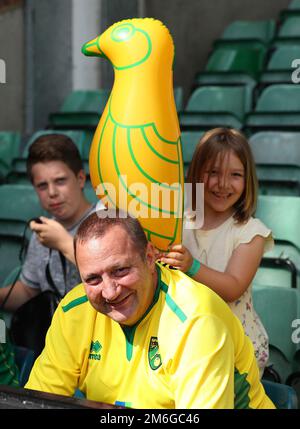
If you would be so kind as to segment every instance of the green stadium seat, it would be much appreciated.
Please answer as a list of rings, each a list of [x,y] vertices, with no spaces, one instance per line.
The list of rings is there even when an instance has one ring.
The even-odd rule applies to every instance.
[[[88,181],[89,179],[90,174],[89,171],[89,159],[87,158],[88,159],[83,159],[83,162],[84,170]]]
[[[256,216],[264,222],[267,226],[273,230],[276,240],[289,243],[300,250],[300,231],[299,227],[300,211],[300,198],[285,196],[287,197],[275,196],[259,196]]]
[[[3,234],[1,231],[0,236],[0,279],[1,284],[14,267],[20,263],[20,256],[23,240],[21,235],[17,235]],[[0,222],[0,226],[2,227],[2,222]]]
[[[183,88],[180,86],[174,88],[174,97],[176,108],[178,112],[183,110]]]
[[[300,284],[299,273],[295,261],[299,261],[299,252],[296,252],[293,247],[289,247],[277,245],[273,252],[268,253],[264,256],[253,280],[253,284],[258,286],[267,284],[275,287],[298,288]]]
[[[300,15],[291,16],[286,18],[281,24],[279,28],[276,36],[273,41],[273,46],[280,46],[288,44],[292,44],[299,45],[300,41]]]
[[[34,351],[28,348],[20,346],[14,345],[15,361],[19,370],[19,383],[20,387],[24,387],[27,382],[36,357]]]
[[[285,384],[272,382],[267,380],[261,380],[266,393],[275,405],[277,409],[298,409],[298,400],[296,391],[290,386]]]
[[[101,90],[78,90],[71,92],[62,105],[60,111],[49,114],[49,127],[57,129],[84,129],[94,131],[98,124],[108,100],[112,89],[103,89]],[[174,90],[174,97],[177,110],[182,110],[183,106],[183,89],[177,86]]]
[[[111,90],[109,89],[103,89],[101,90],[78,90],[71,92],[62,105],[59,112],[51,113],[49,116],[49,126],[52,128],[71,128],[75,129],[80,128],[89,128],[93,129],[97,126],[102,113],[108,100]]]
[[[240,130],[242,129],[243,125],[242,121],[241,121],[233,115],[227,112],[214,112],[216,113],[208,112],[188,111],[184,111],[179,114],[179,120],[180,126],[182,130],[208,130],[212,128],[221,127],[225,127],[234,128]]]
[[[0,234],[7,234],[19,236],[23,234],[23,228],[27,221],[31,218],[46,214],[46,212],[41,208],[38,197],[36,193],[31,185],[8,184],[0,185],[0,199],[1,203],[0,218]]]
[[[262,265],[259,269],[254,279],[254,284],[270,284],[276,286],[285,286],[288,288],[295,285],[300,290],[300,232],[299,228],[300,210],[300,197],[284,196],[259,195],[256,217],[262,221],[265,225],[271,229],[275,240],[275,245],[274,249],[266,254],[263,259]]]
[[[11,272],[9,273],[8,274],[4,280],[3,281],[1,285],[0,283],[0,288],[3,287],[5,287],[13,283],[19,275],[21,271],[22,267],[21,265],[17,265],[17,266],[13,268]]]
[[[34,133],[28,141],[24,149],[23,153],[24,157],[27,157],[29,148],[34,141],[39,137],[43,135],[56,134],[62,134],[68,136],[74,142],[78,149],[81,156],[83,157],[89,149],[93,135],[93,133],[80,130],[81,131],[75,130],[62,130],[49,129],[45,130],[40,130]]]
[[[244,114],[249,111],[251,107],[252,95],[247,89],[241,86],[230,87],[206,86],[204,87],[198,88],[194,91],[189,99],[185,110],[188,112],[210,112],[215,113],[221,111],[231,114],[243,121]]]
[[[0,270],[0,282],[3,282],[7,276],[16,265],[20,263],[20,253],[22,246],[23,241],[21,236],[11,235],[6,235],[0,234],[0,242],[1,240],[0,249],[0,261],[1,265]]]
[[[284,46],[278,46],[270,57],[267,65],[259,80],[261,86],[264,85],[269,85],[273,83],[291,83],[291,75],[296,68],[292,67],[293,60],[299,58],[300,52],[300,46],[290,45]]]
[[[212,83],[243,84],[248,84],[255,86],[257,80],[263,68],[267,49],[265,46],[253,47],[236,46],[228,47],[225,46],[214,49],[209,58],[204,71],[197,74],[195,80],[196,84]]]
[[[257,83],[252,76],[243,72],[227,71],[209,72],[203,71],[205,72],[198,72],[195,77],[194,84],[195,88],[199,86],[206,85],[213,85],[222,86],[226,85],[231,86],[247,86],[252,91],[254,91]]]
[[[15,267],[20,264],[20,260],[19,256],[23,242],[23,236],[27,221],[32,218],[47,214],[40,206],[38,198],[32,186],[30,185],[23,185],[5,184],[0,187],[1,212],[0,213],[0,284]]]
[[[269,336],[270,352],[270,356],[269,363],[272,364],[272,367],[280,376],[282,383],[286,383],[287,378],[293,373],[299,371],[300,367],[300,363],[297,357],[297,353],[300,347],[300,343],[293,341],[293,321],[300,318],[300,290],[266,285],[264,286],[253,286],[253,301],[254,307],[262,322]]]
[[[257,102],[256,109],[254,109],[258,112],[272,112],[274,115],[277,112],[298,112],[300,109],[300,104],[299,93],[300,89],[297,85],[289,84],[274,84],[264,90],[261,95]]]
[[[180,126],[186,130],[190,128],[207,129],[219,126],[226,126],[241,129],[243,125],[243,121],[245,114],[251,110],[252,102],[252,93],[247,86],[222,86],[208,85],[195,89],[191,95],[187,103],[185,110],[179,116]]]
[[[181,136],[181,143],[183,159],[184,167],[184,174],[186,178],[186,176],[188,168],[194,154],[195,149],[200,140],[204,133],[204,131],[182,131]]]
[[[296,391],[298,399],[298,405],[300,409],[299,403],[300,405],[300,372],[298,371],[297,371],[293,373],[287,378],[286,383],[289,385]],[[296,355],[296,359],[299,359],[299,356],[297,352]]]
[[[19,277],[22,267],[22,265],[20,265],[19,266],[20,262],[18,259],[18,265],[12,268],[12,270],[11,270],[0,284],[0,288],[5,287],[11,285],[17,281]],[[7,328],[9,329],[11,324],[12,314],[12,312],[2,310],[2,312],[1,312]],[[1,253],[1,246],[0,248],[0,255]],[[17,250],[18,252],[19,248],[19,246]],[[1,255],[0,257],[0,262],[1,260]],[[0,234],[0,238],[1,240],[1,236]]]
[[[60,112],[56,113],[51,113],[49,116],[49,122],[48,127],[59,129],[83,129],[95,131],[100,119],[101,115],[100,113],[94,112]]]
[[[263,195],[300,196],[300,168],[296,167],[287,165],[260,164],[256,166],[257,175],[259,182],[259,193]]]
[[[241,20],[236,20],[227,26],[223,32],[220,38],[215,41],[215,46],[221,46],[228,45],[232,46],[233,43],[245,44],[252,45],[252,47],[254,43],[268,45],[272,40],[275,34],[276,28],[275,20],[257,20],[253,21]]]
[[[300,0],[292,0],[286,8],[280,11],[280,20],[281,22],[285,20],[286,18],[294,16],[300,15]]]
[[[97,197],[96,193],[93,188],[91,182],[87,181],[84,188],[84,192],[85,196],[89,202],[93,203],[97,203],[99,202],[99,198]]]
[[[11,184],[29,185],[30,184],[30,180],[27,174],[26,163],[26,158],[20,157],[13,159],[11,170],[8,174],[6,178],[6,183]]]
[[[62,104],[60,111],[65,113],[68,112],[83,112],[81,111],[89,112],[93,111],[98,112],[102,112],[104,109],[108,99],[110,93],[110,89],[103,89],[101,90],[78,90],[72,91]]]
[[[300,0],[291,0],[287,8],[290,11],[299,11],[300,13]]]
[[[300,30],[299,26],[300,22],[300,17],[292,17],[290,18],[289,18],[284,21],[279,29],[278,33],[278,37],[288,37],[286,38],[300,37]]]
[[[259,96],[254,110],[246,115],[245,122],[245,128],[249,134],[262,130],[276,130],[295,131],[300,130],[300,86],[292,84],[274,84],[264,88]]]
[[[262,194],[300,196],[300,132],[261,131],[250,136],[249,141],[254,157],[256,165],[256,169],[260,186],[259,191]]]
[[[0,181],[4,181],[4,180],[11,169],[13,159],[19,156],[20,150],[21,141],[21,137],[20,133],[16,132],[11,132],[7,131],[7,132],[2,131],[0,134]]]

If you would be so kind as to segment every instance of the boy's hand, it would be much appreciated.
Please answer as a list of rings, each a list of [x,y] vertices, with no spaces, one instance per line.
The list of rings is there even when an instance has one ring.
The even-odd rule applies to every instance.
[[[40,243],[46,247],[62,251],[66,243],[73,239],[66,229],[58,222],[53,219],[46,218],[41,216],[42,223],[38,223],[34,221],[30,221],[30,228],[35,232]]]
[[[187,248],[181,244],[178,244],[171,246],[168,253],[161,253],[160,261],[172,266],[184,272],[188,271],[191,266],[193,262],[193,258],[191,254]]]

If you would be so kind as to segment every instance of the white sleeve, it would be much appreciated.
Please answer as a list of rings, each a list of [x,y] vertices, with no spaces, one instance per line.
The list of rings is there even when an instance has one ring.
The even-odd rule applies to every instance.
[[[237,234],[235,238],[234,248],[237,248],[241,244],[245,244],[251,242],[254,237],[258,235],[266,239],[265,240],[264,253],[269,252],[274,246],[274,240],[272,235],[272,231],[268,228],[258,219],[251,217],[247,223],[241,225],[238,229]]]

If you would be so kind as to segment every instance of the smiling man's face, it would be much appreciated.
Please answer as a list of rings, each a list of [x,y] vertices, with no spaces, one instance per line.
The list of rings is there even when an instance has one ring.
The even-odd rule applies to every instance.
[[[76,247],[76,258],[79,271],[90,303],[96,310],[106,315],[122,325],[130,326],[135,324],[144,314],[152,302],[157,283],[155,265],[155,253],[152,244],[148,243],[144,259],[140,254],[130,239],[126,230],[119,224],[108,229],[104,236],[90,239],[84,242],[78,241]]]

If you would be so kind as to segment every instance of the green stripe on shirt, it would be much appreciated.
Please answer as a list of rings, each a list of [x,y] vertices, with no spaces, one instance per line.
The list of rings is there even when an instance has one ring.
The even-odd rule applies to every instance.
[[[77,298],[72,301],[64,306],[62,306],[62,310],[65,312],[69,311],[71,309],[88,301],[88,299],[86,295],[83,296],[78,298]]]
[[[187,317],[185,314],[175,302],[172,298],[168,293],[168,286],[164,283],[161,280],[161,287],[162,291],[166,294],[166,302],[169,307],[176,315],[180,320],[182,322],[186,322],[184,321],[188,318]]]

